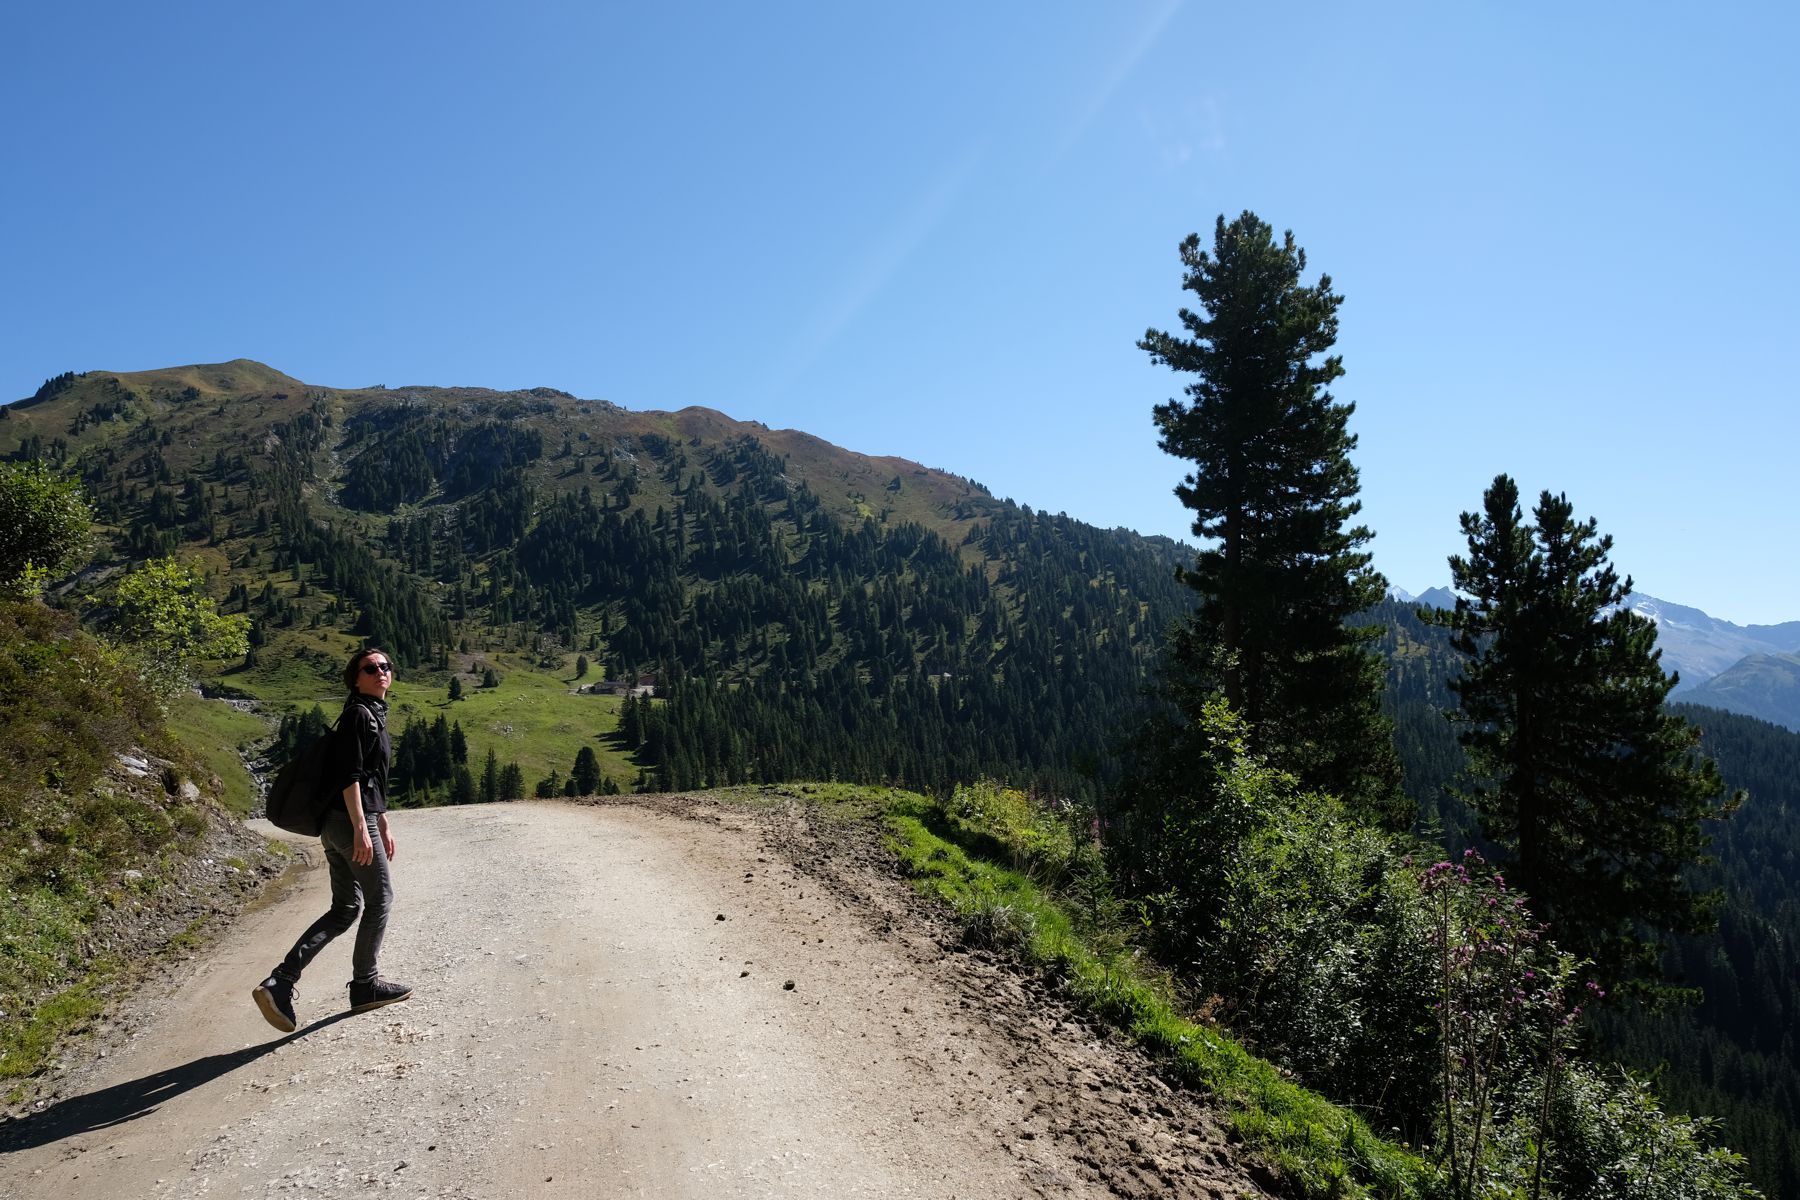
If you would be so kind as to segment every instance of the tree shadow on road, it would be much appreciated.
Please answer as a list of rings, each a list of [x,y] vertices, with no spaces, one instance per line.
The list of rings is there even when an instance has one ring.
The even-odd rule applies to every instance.
[[[346,1011],[324,1018],[276,1040],[225,1053],[211,1055],[93,1092],[60,1100],[42,1110],[0,1124],[0,1154],[15,1153],[129,1122],[154,1113],[163,1102],[213,1081],[272,1052],[352,1015]]]

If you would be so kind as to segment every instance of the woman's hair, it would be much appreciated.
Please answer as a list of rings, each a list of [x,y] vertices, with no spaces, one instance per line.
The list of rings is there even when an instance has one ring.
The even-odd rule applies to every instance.
[[[364,660],[373,655],[379,654],[392,660],[388,653],[378,647],[368,646],[355,652],[343,670],[342,677],[346,689],[352,693],[358,692],[357,681]]]

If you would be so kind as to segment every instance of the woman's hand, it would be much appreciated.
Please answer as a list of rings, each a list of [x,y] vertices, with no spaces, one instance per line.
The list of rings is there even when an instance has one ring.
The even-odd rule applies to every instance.
[[[344,789],[342,795],[353,834],[352,864],[357,865],[369,865],[373,859],[373,845],[367,826],[366,818],[362,811],[360,781],[353,779]]]

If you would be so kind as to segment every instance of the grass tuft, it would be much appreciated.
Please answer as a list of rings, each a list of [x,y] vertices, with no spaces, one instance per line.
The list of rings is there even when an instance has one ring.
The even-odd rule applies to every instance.
[[[63,1038],[87,1028],[105,1008],[104,987],[117,969],[113,964],[96,963],[84,981],[56,993],[38,1005],[24,1021],[0,1023],[0,1081],[21,1079],[39,1072]],[[14,1103],[20,1096],[16,1088],[7,1098]]]

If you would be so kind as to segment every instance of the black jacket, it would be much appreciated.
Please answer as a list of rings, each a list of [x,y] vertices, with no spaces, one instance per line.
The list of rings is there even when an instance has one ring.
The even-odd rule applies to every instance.
[[[391,742],[386,726],[387,703],[383,700],[357,693],[348,700],[338,722],[330,771],[335,795],[341,799],[341,792],[354,780],[360,784],[363,811],[368,815],[387,811],[386,792],[391,753]]]

